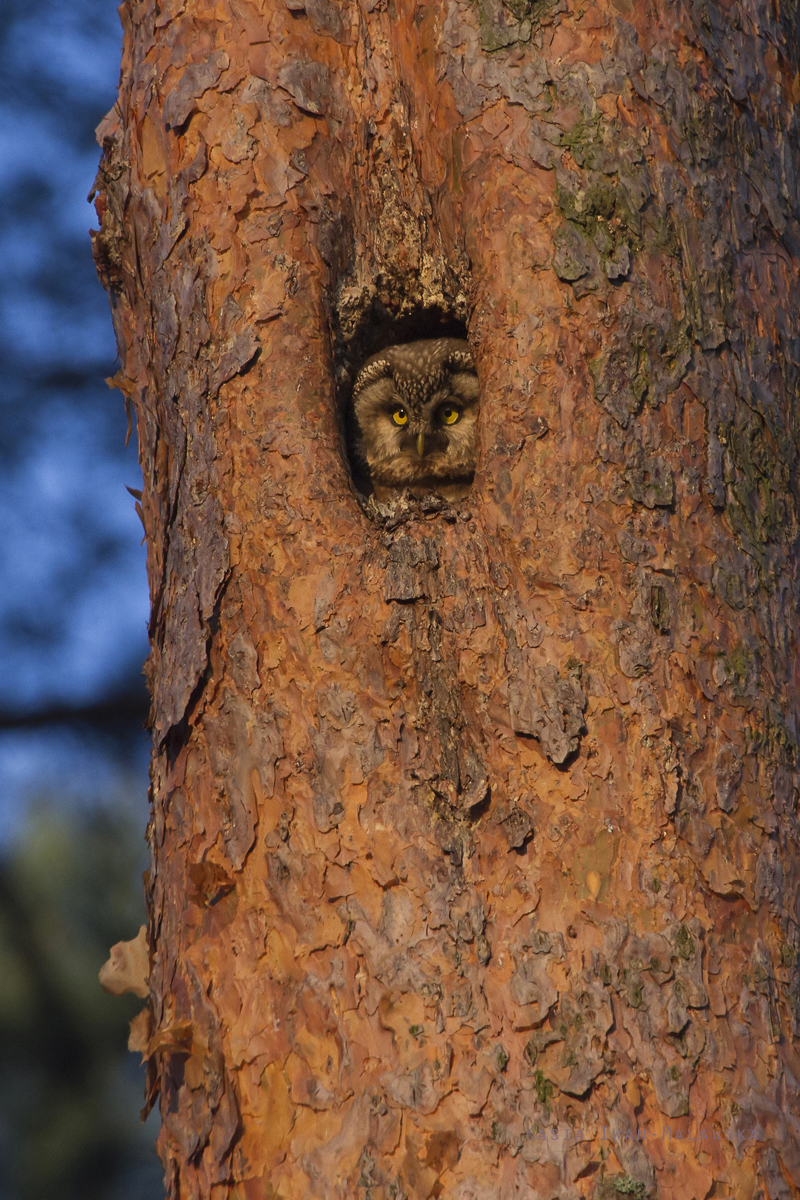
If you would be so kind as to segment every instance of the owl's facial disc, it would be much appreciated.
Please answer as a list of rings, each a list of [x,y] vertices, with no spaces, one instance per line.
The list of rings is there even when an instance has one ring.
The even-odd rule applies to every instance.
[[[353,408],[358,430],[356,453],[373,481],[383,487],[437,487],[455,483],[468,485],[476,466],[476,429],[480,390],[467,343],[456,339],[435,339],[391,347],[366,362],[354,384]]]

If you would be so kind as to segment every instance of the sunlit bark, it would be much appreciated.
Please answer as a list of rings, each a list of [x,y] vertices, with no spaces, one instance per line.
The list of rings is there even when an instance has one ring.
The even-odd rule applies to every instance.
[[[797,931],[798,156],[797,6],[784,0],[566,3],[525,0],[218,0],[145,0],[122,6],[125,44],[119,105],[100,128],[98,267],[111,293],[122,364],[117,381],[135,410],[141,448],[152,598],[153,858],[149,880],[152,968],[151,1082],[162,1098],[161,1148],[170,1196],[494,1200],[515,1197],[792,1197],[800,1190]],[[480,465],[471,498],[455,507],[412,505],[393,520],[363,511],[351,483],[344,440],[349,380],[375,346],[444,330],[469,334],[481,383]]]

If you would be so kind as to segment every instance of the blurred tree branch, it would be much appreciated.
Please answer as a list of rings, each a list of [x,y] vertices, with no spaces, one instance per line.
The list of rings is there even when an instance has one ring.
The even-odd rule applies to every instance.
[[[94,729],[107,730],[124,725],[131,726],[137,724],[143,728],[149,712],[149,700],[145,687],[121,690],[103,699],[81,704],[50,704],[31,710],[0,710],[0,730],[38,728],[57,725],[89,726]]]

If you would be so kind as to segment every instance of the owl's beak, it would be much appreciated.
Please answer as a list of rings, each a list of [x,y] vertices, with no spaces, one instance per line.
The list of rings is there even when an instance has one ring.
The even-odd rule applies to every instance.
[[[424,457],[425,451],[425,436],[422,432],[417,435],[416,444],[417,453],[420,458]]]

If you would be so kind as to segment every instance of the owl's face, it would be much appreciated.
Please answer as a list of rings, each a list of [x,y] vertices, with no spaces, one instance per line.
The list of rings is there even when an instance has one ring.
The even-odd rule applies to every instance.
[[[374,484],[400,488],[413,485],[435,489],[444,482],[470,483],[476,467],[476,426],[480,390],[469,345],[461,339],[446,338],[426,340],[391,347],[370,358],[361,369],[354,384],[353,409],[358,432],[356,451]]]

